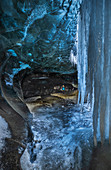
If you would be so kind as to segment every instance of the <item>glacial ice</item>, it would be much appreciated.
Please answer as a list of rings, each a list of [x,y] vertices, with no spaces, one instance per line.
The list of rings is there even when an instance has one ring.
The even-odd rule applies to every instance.
[[[32,10],[31,14],[27,19],[25,27],[24,36],[22,39],[22,41],[24,41],[27,35],[27,32],[30,27],[34,22],[35,20],[43,18],[47,13],[47,11],[45,5],[38,5],[35,7],[36,8]]]
[[[11,134],[8,128],[8,125],[6,121],[0,116],[0,153],[2,149],[5,145],[5,138],[10,138],[11,136]],[[1,158],[1,154],[0,156]]]
[[[80,99],[81,104],[83,105],[85,97],[87,97],[87,94],[90,93],[90,101],[92,106],[93,114],[93,119],[94,139],[94,143],[96,146],[98,141],[101,141],[102,145],[107,139],[111,143],[111,90],[111,79],[110,81],[111,73],[111,38],[111,1],[109,0],[84,0],[81,7],[79,19],[78,42],[78,77],[80,96],[79,101]]]
[[[42,107],[36,110],[33,114],[33,119],[31,128],[34,135],[34,138],[32,142],[28,144],[27,148],[21,158],[21,166],[23,170],[27,170],[27,169],[31,170],[35,168],[36,169],[40,170],[61,169],[65,169],[69,170],[74,169],[81,169],[82,163],[82,155],[85,153],[82,153],[82,145],[86,146],[87,144],[87,149],[90,148],[90,144],[89,140],[90,136],[92,141],[92,113],[87,105],[84,105],[83,109],[83,113],[80,112],[80,106],[74,106],[69,104],[67,107],[63,107],[64,105],[60,106],[48,107]],[[89,157],[91,156],[90,154]]]

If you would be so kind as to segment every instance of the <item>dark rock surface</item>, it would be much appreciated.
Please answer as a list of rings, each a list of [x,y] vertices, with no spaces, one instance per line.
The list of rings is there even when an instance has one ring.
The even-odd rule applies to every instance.
[[[36,73],[27,73],[26,70],[22,70],[22,71],[15,75],[13,81],[13,87],[16,93],[23,98],[23,100],[33,97],[35,97],[39,96],[42,98],[47,97],[45,96],[50,96],[51,94],[58,93],[62,93],[67,95],[76,90],[77,90],[77,87],[74,87],[74,82],[73,78],[77,76],[76,74],[65,74],[49,73],[44,73],[40,72]]]
[[[5,146],[2,151],[2,158],[0,160],[0,169],[4,169],[3,170],[7,169],[12,170],[16,170],[20,169],[20,163],[19,165],[20,158],[26,146],[27,142],[27,140],[28,132],[26,123],[21,116],[16,113],[6,102],[0,95],[0,116],[2,116],[7,121],[10,131],[11,129],[11,133],[12,137],[9,139],[7,138],[5,142]]]

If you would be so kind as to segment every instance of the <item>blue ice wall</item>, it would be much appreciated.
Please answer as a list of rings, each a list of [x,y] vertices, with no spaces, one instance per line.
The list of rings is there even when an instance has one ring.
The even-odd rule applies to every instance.
[[[82,5],[81,6],[80,14],[79,18],[78,41],[78,74],[79,88],[80,92],[79,94],[82,105],[84,102],[85,96],[86,98],[89,93],[93,112],[93,117],[94,137],[94,144],[97,145],[97,141],[101,141],[102,145],[107,138],[111,144],[111,1],[109,0],[93,0],[87,1],[89,0],[84,0]]]

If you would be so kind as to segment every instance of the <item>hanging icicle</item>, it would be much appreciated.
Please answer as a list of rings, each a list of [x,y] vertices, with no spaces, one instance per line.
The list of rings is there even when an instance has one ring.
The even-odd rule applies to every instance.
[[[98,140],[99,142],[100,140],[103,145],[105,141],[105,140],[109,139],[109,143],[111,143],[111,79],[110,81],[111,73],[111,9],[111,1],[109,0],[89,0],[84,0],[81,6],[81,9],[79,19],[78,42],[78,77],[80,96],[80,100],[82,105],[83,105],[85,96],[86,96],[89,92],[92,99],[91,102],[93,109],[93,116],[94,138],[94,145],[97,145]]]

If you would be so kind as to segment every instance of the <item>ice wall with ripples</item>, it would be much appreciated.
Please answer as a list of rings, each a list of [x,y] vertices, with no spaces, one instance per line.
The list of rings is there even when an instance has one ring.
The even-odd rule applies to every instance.
[[[111,107],[111,79],[110,81],[111,73],[111,9],[111,1],[109,0],[98,0],[100,1],[95,0],[87,1],[89,0],[84,0],[80,10],[80,14],[78,24],[79,22],[78,39],[78,72],[79,92],[80,90],[79,97],[79,101],[83,105],[85,98],[87,98],[88,93],[90,93],[90,100],[92,104],[93,112],[93,116],[94,138],[94,144],[97,145],[97,141],[101,141],[103,144],[105,140],[109,139],[109,142],[111,142]]]

